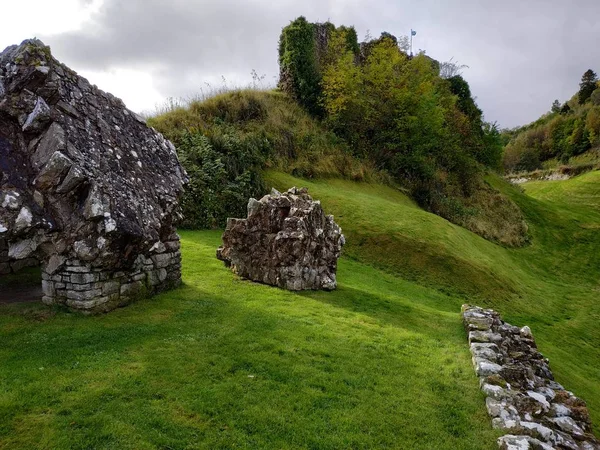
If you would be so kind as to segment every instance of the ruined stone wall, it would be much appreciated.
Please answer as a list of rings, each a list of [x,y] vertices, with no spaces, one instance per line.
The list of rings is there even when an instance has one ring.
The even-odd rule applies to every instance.
[[[52,57],[50,49],[38,40],[28,40],[0,52],[0,275],[26,265],[41,262],[44,275],[44,302],[63,304],[86,311],[105,311],[136,297],[138,292],[152,293],[176,285],[180,272],[180,256],[175,224],[180,215],[178,202],[188,177],[178,161],[174,146],[159,133],[147,126],[142,118],[126,108],[121,100],[101,90]]]
[[[34,257],[29,257],[24,259],[16,260],[9,257],[9,245],[8,241],[4,239],[0,239],[0,275],[4,275],[18,272],[22,269],[27,267],[31,267],[40,266],[40,260]]]
[[[251,199],[248,204],[248,217],[244,219],[228,219],[227,226],[223,235],[223,244],[217,251],[217,257],[241,277],[290,290],[331,290],[337,287],[337,262],[345,241],[341,228],[334,222],[333,216],[325,214],[319,201],[313,201],[306,188],[300,189],[293,187],[283,194],[275,190],[259,200]]]
[[[600,443],[592,433],[592,426],[588,410],[584,401],[565,389],[555,381],[547,360],[538,350],[529,327],[518,328],[502,321],[500,315],[492,310],[463,305],[462,312],[464,325],[467,330],[475,370],[486,398],[486,406],[494,427],[508,433],[497,440],[501,450],[533,449],[540,450],[564,449],[581,450],[600,450]]]
[[[42,301],[47,304],[61,304],[86,312],[97,312],[108,311],[116,307],[125,305],[142,296],[153,294],[179,286],[181,278],[181,258],[179,236],[172,234],[169,241],[156,243],[148,253],[138,255],[132,267],[128,270],[115,271],[96,268],[85,262],[75,259],[66,260],[60,268],[55,266],[52,259],[42,267],[42,284],[44,295]]]

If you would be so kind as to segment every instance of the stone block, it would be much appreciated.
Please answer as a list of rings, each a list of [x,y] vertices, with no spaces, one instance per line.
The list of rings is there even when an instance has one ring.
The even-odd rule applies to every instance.
[[[9,251],[8,256],[12,259],[18,260],[27,258],[34,253],[38,245],[35,239],[31,238],[18,241],[13,243],[9,243]]]
[[[149,272],[148,275],[148,281],[151,286],[157,286],[164,282],[166,279],[168,274],[166,269],[162,268]]]
[[[132,280],[135,281],[142,281],[146,279],[146,274],[144,273],[140,273],[131,277]]]
[[[134,297],[140,294],[143,288],[143,283],[139,281],[135,281],[135,282],[124,284],[123,283],[120,288],[120,292],[121,296]]]
[[[171,252],[178,251],[180,248],[180,243],[177,239],[176,241],[168,241],[164,243],[165,249],[167,252]]]
[[[102,295],[102,290],[93,289],[95,290],[82,291],[84,292],[79,291],[69,290],[66,292],[66,296],[68,299],[80,301],[84,301],[93,299]]]
[[[89,267],[77,265],[73,265],[72,266],[68,266],[64,269],[68,272],[79,273],[88,273],[91,271]]]
[[[81,292],[86,291],[94,290],[98,289],[98,288],[94,286],[94,283],[76,284],[72,283],[68,285],[68,289]]]
[[[71,282],[73,283],[80,284],[84,284],[96,282],[99,280],[99,274],[95,273],[75,273],[71,275]]]
[[[48,260],[44,267],[44,271],[51,275],[55,273],[62,268],[66,261],[66,257],[62,255],[52,255]]]
[[[108,295],[115,294],[120,292],[121,283],[118,281],[108,281],[103,283],[102,288],[102,294],[104,295]]]
[[[168,266],[170,262],[170,258],[171,258],[169,254],[158,254],[152,256],[152,260],[156,268],[163,268]]]
[[[42,290],[45,296],[52,297],[56,296],[55,295],[55,286],[53,282],[44,280],[42,282]]]

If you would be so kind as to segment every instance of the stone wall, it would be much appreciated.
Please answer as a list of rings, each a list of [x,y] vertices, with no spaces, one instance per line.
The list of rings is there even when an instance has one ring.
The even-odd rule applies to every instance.
[[[139,290],[151,293],[172,285],[180,263],[175,225],[181,214],[178,202],[188,177],[178,160],[174,146],[159,133],[147,126],[144,120],[128,109],[121,100],[101,90],[53,57],[48,46],[34,39],[6,48],[0,55],[0,274],[14,271],[25,265],[43,263],[45,302],[65,304],[75,309],[105,311],[134,297]],[[118,294],[112,290],[119,284]]]
[[[37,258],[31,257],[23,259],[17,260],[9,257],[9,246],[8,241],[4,239],[0,239],[0,275],[4,275],[17,272],[24,268],[28,267],[32,267],[39,266],[40,262]]]
[[[217,257],[241,277],[290,290],[331,290],[337,287],[337,262],[345,241],[341,228],[334,221],[333,216],[325,214],[319,201],[314,201],[306,188],[299,189],[294,187],[282,194],[273,188],[272,193],[258,200],[251,198],[248,204],[248,217],[244,219],[228,219],[227,226],[223,235],[223,244],[217,251]]]
[[[486,407],[492,419],[492,426],[508,433],[498,439],[498,446],[504,450],[550,449],[600,450],[600,442],[594,437],[589,413],[584,401],[565,389],[555,381],[547,360],[538,350],[529,327],[518,328],[502,321],[500,315],[492,310],[467,305],[463,305],[462,311],[463,321],[467,332],[475,370],[486,398]]]
[[[172,235],[170,241],[156,243],[148,253],[137,257],[131,269],[116,271],[93,267],[89,264],[79,260],[66,260],[58,268],[53,258],[42,266],[42,284],[44,295],[42,301],[47,304],[61,304],[85,312],[104,312],[129,303],[140,297],[173,288],[180,284],[181,276],[181,262],[180,243],[177,235]]]

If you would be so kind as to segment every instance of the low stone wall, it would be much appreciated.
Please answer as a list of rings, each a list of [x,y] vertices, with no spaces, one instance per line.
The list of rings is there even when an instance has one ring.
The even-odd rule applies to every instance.
[[[585,403],[555,381],[547,359],[538,351],[529,327],[518,328],[502,321],[500,315],[492,310],[467,305],[463,305],[462,311],[463,321],[467,332],[474,365],[482,390],[486,396],[486,405],[494,428],[504,430],[508,433],[498,439],[500,449],[511,450],[544,449],[600,450],[600,442],[591,434],[591,420]]]
[[[157,242],[147,255],[139,255],[131,268],[117,271],[94,267],[79,260],[59,260],[52,258],[42,266],[42,284],[44,295],[42,300],[46,305],[62,304],[85,313],[105,312],[130,303],[140,297],[176,287],[181,282],[181,258],[179,237],[175,235],[168,242]]]
[[[32,267],[39,266],[40,262],[35,258],[29,258],[17,260],[13,259],[9,257],[9,248],[7,240],[3,239],[0,239],[0,275],[4,275],[17,272],[26,267]]]

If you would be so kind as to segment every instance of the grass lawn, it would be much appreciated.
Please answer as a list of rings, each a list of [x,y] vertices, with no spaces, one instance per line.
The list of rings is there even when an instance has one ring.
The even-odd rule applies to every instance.
[[[297,294],[237,279],[213,256],[221,238],[219,232],[183,232],[184,287],[103,316],[85,317],[56,310],[50,314],[38,305],[10,305],[0,309],[0,328],[2,335],[0,378],[0,448],[134,448],[320,448],[493,449],[496,432],[492,431],[472,369],[458,312],[461,301],[397,278],[350,259],[342,258],[339,271],[340,287],[336,292]]]
[[[549,357],[558,381],[587,401],[596,425],[600,424],[600,224],[599,171],[564,182],[527,185],[525,194],[492,177],[488,181],[504,190],[523,208],[531,228],[532,244],[522,249],[505,249],[418,208],[401,193],[386,187],[341,181],[309,182],[278,173],[269,174],[269,181],[279,189],[303,184],[339,222],[349,240],[338,271],[339,289],[334,292],[292,293],[235,278],[214,256],[220,232],[182,232],[184,287],[101,316],[86,317],[34,304],[0,305],[0,449],[155,448],[304,448],[495,449],[498,432],[492,430],[471,364],[465,335],[459,319],[460,304],[467,301],[494,307],[516,325],[530,324],[542,352]]]
[[[390,188],[335,180],[310,182],[279,173],[269,173],[270,183],[281,189],[294,185],[308,186],[310,192],[323,203],[325,210],[333,213],[348,239],[345,255],[356,260],[368,261],[375,267],[464,299],[465,302],[491,307],[499,311],[506,320],[516,325],[530,325],[542,353],[548,357],[557,380],[587,402],[598,434],[600,423],[600,171],[586,173],[566,181],[526,183],[525,192],[493,176],[488,177],[488,182],[511,197],[523,210],[530,228],[531,244],[519,249],[508,249],[492,243],[439,217],[421,210],[402,194]]]

